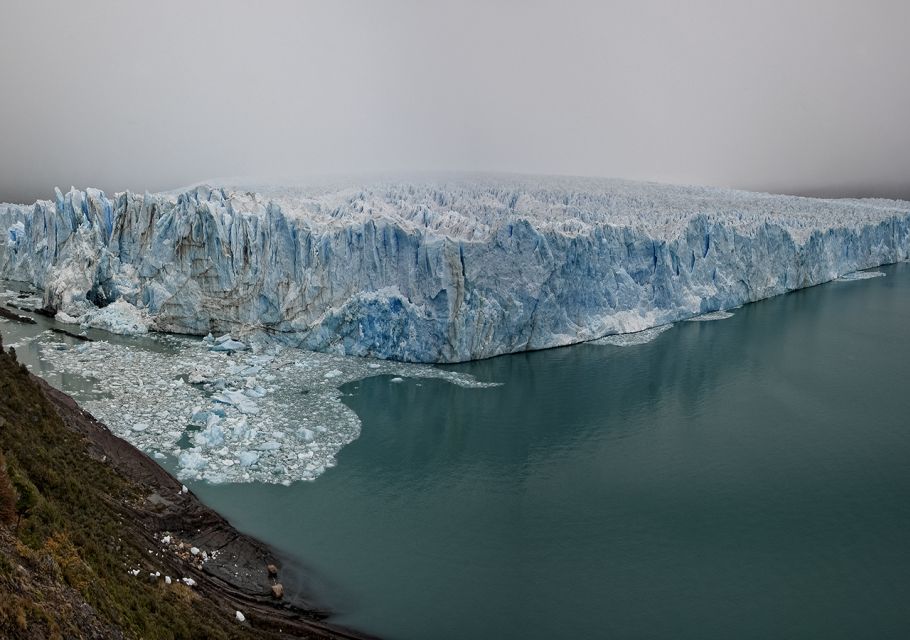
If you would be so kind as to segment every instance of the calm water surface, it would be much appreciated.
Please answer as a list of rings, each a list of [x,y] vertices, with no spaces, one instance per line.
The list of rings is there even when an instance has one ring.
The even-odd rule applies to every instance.
[[[825,285],[744,307],[725,321],[678,324],[649,344],[624,348],[586,345],[495,359],[453,367],[504,386],[481,390],[464,389],[439,381],[372,378],[345,386],[346,401],[363,420],[362,437],[340,453],[337,466],[314,482],[290,486],[192,484],[194,491],[243,530],[250,531],[308,569],[311,588],[340,613],[336,621],[389,638],[907,638],[910,631],[910,263],[884,268],[887,278]],[[79,397],[91,392],[91,380],[64,379],[35,360],[34,366]],[[8,323],[0,327],[5,335],[25,331]],[[32,348],[21,349],[21,358],[35,358]]]
[[[338,621],[390,638],[635,638],[908,638],[910,625],[910,264],[886,268],[887,277],[858,282],[833,283],[744,307],[726,321],[679,324],[649,344],[626,348],[586,345],[459,365],[458,369],[504,386],[472,391],[436,381],[373,378],[346,386],[347,402],[364,421],[361,438],[341,452],[338,466],[314,482],[291,486],[194,486],[195,491],[232,521],[316,570],[328,602],[342,611]]]

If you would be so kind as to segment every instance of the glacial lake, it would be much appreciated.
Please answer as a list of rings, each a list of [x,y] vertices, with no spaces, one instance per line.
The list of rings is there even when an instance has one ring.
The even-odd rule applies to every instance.
[[[726,320],[679,323],[647,343],[633,346],[583,345],[446,367],[502,386],[472,390],[434,379],[372,377],[343,385],[344,401],[362,419],[362,435],[339,452],[337,465],[313,481],[284,485],[186,483],[239,528],[260,538],[308,572],[307,585],[339,613],[334,621],[392,639],[531,638],[906,638],[910,626],[910,263],[880,268],[887,276],[855,282],[835,282],[742,307]],[[40,370],[74,395],[91,392],[87,382]],[[6,343],[28,329],[0,323]]]

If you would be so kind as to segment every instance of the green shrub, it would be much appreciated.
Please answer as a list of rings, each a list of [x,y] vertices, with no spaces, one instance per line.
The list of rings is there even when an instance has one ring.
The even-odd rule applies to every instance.
[[[4,456],[0,453],[0,525],[8,525],[13,523],[16,519],[18,497],[7,471],[6,462]]]

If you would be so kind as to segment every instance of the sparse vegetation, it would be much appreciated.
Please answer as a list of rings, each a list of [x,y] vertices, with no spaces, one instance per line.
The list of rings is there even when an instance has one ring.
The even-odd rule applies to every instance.
[[[15,521],[17,512],[17,502],[18,498],[7,470],[5,458],[0,452],[0,526],[4,525],[8,525]],[[0,430],[4,424],[0,421]]]

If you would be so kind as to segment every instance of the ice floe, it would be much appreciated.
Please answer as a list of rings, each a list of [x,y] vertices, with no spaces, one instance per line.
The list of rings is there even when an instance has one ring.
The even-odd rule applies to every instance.
[[[596,345],[606,345],[622,347],[640,345],[648,343],[656,339],[659,335],[672,328],[673,324],[667,324],[637,332],[613,335],[595,340],[590,343]]]
[[[165,455],[182,479],[202,480],[214,483],[255,481],[287,484],[300,480],[312,480],[336,464],[335,457],[341,448],[358,437],[361,423],[355,413],[342,403],[341,385],[370,376],[390,376],[393,382],[409,378],[438,378],[463,387],[480,388],[496,385],[478,381],[470,376],[429,365],[410,364],[310,352],[291,348],[257,351],[249,348],[233,351],[213,350],[209,347],[234,343],[231,337],[201,340],[165,335],[150,335],[138,344],[90,342],[61,350],[58,337],[48,331],[38,336],[43,359],[59,371],[91,379],[94,391],[82,404],[116,434],[153,456]]]
[[[886,274],[880,271],[859,271],[842,275],[836,280],[844,282],[870,279],[880,277],[884,277]]]
[[[688,319],[687,321],[696,322],[723,320],[735,316],[732,312],[721,310],[707,313]]]

